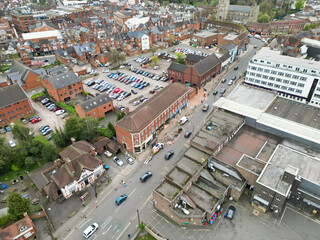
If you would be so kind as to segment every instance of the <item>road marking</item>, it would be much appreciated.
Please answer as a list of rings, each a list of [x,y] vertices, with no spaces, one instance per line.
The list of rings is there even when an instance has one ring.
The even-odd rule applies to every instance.
[[[115,230],[116,229],[118,225],[117,225],[112,229]]]
[[[119,210],[123,205],[119,206],[119,207],[115,209],[115,212],[118,212]]]
[[[103,235],[107,233],[112,226],[113,225],[109,226],[109,227],[106,231],[102,233]]]
[[[106,219],[102,225],[101,226],[103,230],[112,218],[111,215],[110,217]]]
[[[114,237],[115,237],[117,233],[111,238],[114,239]]]
[[[93,219],[91,218],[89,219],[78,227],[79,228],[81,228],[90,221]]]
[[[288,208],[294,212],[312,221],[318,224],[319,224],[319,222],[301,213],[295,210],[290,207],[285,207]],[[282,221],[282,218],[281,219]]]
[[[129,194],[128,198],[129,197],[135,192],[136,188]]]
[[[131,223],[131,220],[120,234],[118,238],[115,240],[119,240],[123,233],[124,233]]]

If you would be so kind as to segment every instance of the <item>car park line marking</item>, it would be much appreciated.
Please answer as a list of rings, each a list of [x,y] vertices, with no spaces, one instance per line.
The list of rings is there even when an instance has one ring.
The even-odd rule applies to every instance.
[[[90,221],[93,219],[91,218],[89,219],[85,222],[78,227],[81,228]]]
[[[110,217],[106,219],[102,225],[101,226],[103,230],[112,218],[111,215]]]
[[[107,233],[112,226],[111,224],[108,229],[104,232],[102,233],[103,235]]]
[[[128,198],[129,197],[135,192],[136,188],[129,194]]]
[[[95,237],[91,240],[93,240],[97,238],[97,235],[95,234],[93,235],[89,238],[89,240],[93,237]]]
[[[312,221],[318,224],[319,224],[319,221],[317,221],[299,212],[290,207],[286,206],[285,210],[285,212],[287,208],[288,208],[294,212]],[[281,222],[283,217],[282,215]]]
[[[114,230],[119,226],[117,225],[112,229]]]
[[[114,239],[114,237],[115,237],[117,233],[111,238]]]

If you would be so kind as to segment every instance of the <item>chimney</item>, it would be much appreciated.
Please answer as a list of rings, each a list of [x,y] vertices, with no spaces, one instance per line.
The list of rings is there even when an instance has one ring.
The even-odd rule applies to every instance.
[[[71,140],[72,144],[76,142],[75,140],[76,139],[72,137]]]
[[[72,164],[71,160],[68,158],[65,159],[65,160],[68,165],[69,168],[72,173],[76,172],[75,171]]]
[[[94,147],[91,147],[91,151],[90,151],[93,156],[96,157],[97,155],[97,154]]]
[[[62,164],[61,160],[59,157],[58,159],[54,161],[54,165],[58,168],[60,168]]]

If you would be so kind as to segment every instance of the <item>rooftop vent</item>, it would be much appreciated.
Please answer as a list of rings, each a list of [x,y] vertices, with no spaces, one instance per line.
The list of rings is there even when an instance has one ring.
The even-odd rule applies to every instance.
[[[26,226],[22,226],[20,229],[21,232],[26,230],[28,228]]]
[[[295,113],[293,114],[296,116],[299,114]]]
[[[277,107],[274,107],[275,110],[277,110]]]
[[[98,103],[94,102],[92,103],[95,105]]]

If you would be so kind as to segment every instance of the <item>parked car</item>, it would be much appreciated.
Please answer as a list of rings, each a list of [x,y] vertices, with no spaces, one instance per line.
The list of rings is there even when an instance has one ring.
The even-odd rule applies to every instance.
[[[133,105],[136,106],[140,104],[140,101],[137,101],[133,102]]]
[[[16,144],[13,140],[9,140],[9,144],[11,148],[17,147],[16,146]]]
[[[123,166],[123,161],[117,157],[114,157],[113,159],[116,164],[120,166]]]
[[[230,79],[234,81],[235,79],[236,81],[236,76],[234,76]]]
[[[140,180],[141,182],[145,182],[152,176],[152,172],[151,171],[147,171],[147,172],[143,174],[140,178]]]
[[[98,228],[98,224],[96,223],[94,223],[92,224],[83,231],[83,236],[87,239],[91,237]]]
[[[42,126],[38,129],[41,131],[42,131],[46,128],[50,126],[49,125],[46,125]]]
[[[230,219],[230,221],[233,217],[236,210],[236,208],[232,205],[230,205],[225,215],[224,214],[224,218]]]
[[[169,150],[165,155],[165,159],[168,160],[174,155],[174,151],[173,150]]]
[[[220,90],[220,94],[224,94],[226,91],[226,89],[225,88],[221,88]]]
[[[135,162],[134,161],[131,157],[126,157],[126,161],[131,165]]]
[[[20,119],[22,123],[27,124],[29,122],[24,118],[22,118]]]
[[[223,83],[227,82],[226,81],[225,77],[224,80],[223,78],[221,82]]]
[[[217,95],[218,91],[216,90],[214,90],[213,93],[213,95]]]
[[[31,121],[32,125],[33,124],[41,121],[42,119],[39,117],[36,118]]]
[[[237,66],[233,68],[235,69],[233,70],[238,70],[239,67]]]
[[[59,110],[55,112],[56,115],[60,115],[64,113],[66,111],[62,109]]]
[[[11,128],[7,125],[5,125],[4,128],[7,132],[11,131]]]
[[[119,205],[127,199],[127,195],[125,194],[121,195],[120,198],[119,196],[115,202],[118,206]]]

